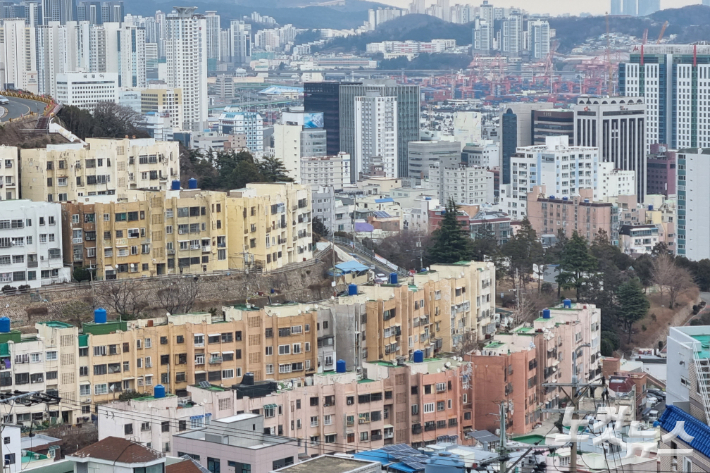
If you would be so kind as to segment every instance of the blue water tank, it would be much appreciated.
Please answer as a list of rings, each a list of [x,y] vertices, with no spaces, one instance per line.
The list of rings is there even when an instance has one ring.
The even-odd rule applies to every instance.
[[[554,195],[550,195],[549,198],[550,199],[554,200],[555,198],[555,196]]]
[[[346,364],[345,360],[341,359],[338,359],[336,363],[336,372],[339,373],[344,373],[347,371],[346,368]]]
[[[591,201],[588,199],[584,199],[584,203],[588,203]]]
[[[464,471],[464,465],[459,457],[448,452],[442,452],[431,457],[425,465],[425,473],[450,473],[453,471]]]
[[[653,211],[654,208],[653,205],[649,205],[648,208],[649,211]]]
[[[9,318],[7,317],[1,317],[0,320],[0,333],[6,333],[10,332],[11,328],[11,323]]]
[[[398,274],[394,272],[392,272],[389,277],[390,283],[391,284],[398,284]]]
[[[350,296],[357,295],[358,293],[358,286],[355,284],[350,284],[348,287],[348,295]]]
[[[569,299],[565,299],[563,302],[563,307],[566,309],[570,309],[572,306],[572,301]]]
[[[106,323],[107,321],[107,313],[105,309],[101,308],[97,308],[94,312],[94,323],[101,324]]]
[[[159,384],[154,387],[153,396],[153,397],[157,399],[160,398],[164,398],[166,393],[165,392],[165,388],[163,385]]]
[[[195,178],[191,178],[188,182],[188,188],[191,189],[197,189],[197,179]]]
[[[549,319],[551,316],[551,311],[548,309],[543,309],[542,314],[543,319]]]
[[[180,190],[180,181],[178,180],[173,180],[171,184],[171,190]]]
[[[415,350],[413,353],[413,361],[416,363],[422,363],[424,360],[424,355],[422,351],[420,350]]]
[[[568,197],[567,196],[563,196],[563,201],[567,201],[568,199]]]

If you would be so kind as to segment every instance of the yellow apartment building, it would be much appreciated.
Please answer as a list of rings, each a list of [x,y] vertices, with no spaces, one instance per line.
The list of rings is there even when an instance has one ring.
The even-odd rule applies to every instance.
[[[154,386],[161,383],[170,392],[183,396],[187,395],[186,387],[207,381],[214,385],[227,387],[240,382],[244,373],[251,372],[256,380],[271,379],[282,381],[303,377],[316,372],[317,356],[317,311],[304,312],[299,310],[297,305],[282,305],[256,309],[243,306],[225,307],[222,314],[214,317],[208,313],[178,315],[124,322],[117,321],[84,324],[79,343],[80,385],[90,387],[91,395],[86,397],[83,402],[105,402],[111,400],[123,391],[132,390],[150,395]],[[87,393],[89,388],[84,387],[82,392]]]
[[[242,189],[230,191],[227,204],[229,267],[239,269],[244,267],[246,261],[265,270],[280,268],[289,263],[312,259],[311,242],[312,231],[311,226],[312,216],[311,187],[292,183],[253,183]]]
[[[288,263],[311,259],[311,201],[308,187],[290,183],[268,185],[250,184],[247,188],[227,193],[200,190],[128,191],[128,198],[114,203],[103,197],[87,198],[90,202],[62,202],[62,226],[65,263],[72,266],[95,268],[98,279],[114,279],[172,274],[197,274],[230,269],[243,269],[245,257],[252,266],[268,270],[282,267]]]
[[[126,139],[104,139],[90,138],[84,143],[73,143],[52,145],[39,149],[24,149],[20,151],[22,197],[35,201],[59,202],[76,201],[82,197],[108,195],[120,199],[128,198],[128,189],[150,189],[154,190],[167,189],[171,180],[179,180],[180,175],[179,158],[179,144],[175,142],[161,142],[152,138]]]
[[[166,116],[170,118],[171,125],[175,129],[182,129],[183,113],[182,109],[183,105],[183,96],[181,88],[150,88],[141,90],[141,114],[156,113],[160,116]]]

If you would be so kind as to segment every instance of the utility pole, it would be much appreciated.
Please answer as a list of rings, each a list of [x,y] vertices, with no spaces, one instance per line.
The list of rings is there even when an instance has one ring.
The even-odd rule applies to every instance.
[[[507,406],[508,400],[500,401],[499,408],[500,432],[499,437],[500,441],[499,452],[499,456],[502,457],[500,463],[499,472],[504,473],[507,471],[507,463],[508,451],[506,447],[506,435],[507,413]]]

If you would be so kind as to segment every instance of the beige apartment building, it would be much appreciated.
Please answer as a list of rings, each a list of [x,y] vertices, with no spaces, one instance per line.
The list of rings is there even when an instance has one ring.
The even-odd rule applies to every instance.
[[[18,172],[19,164],[17,147],[1,145],[0,148],[0,200],[13,200],[19,198],[19,187]]]
[[[73,143],[53,145],[38,149],[24,149],[20,151],[22,196],[33,201],[62,202],[76,201],[83,197],[107,195],[113,196],[117,199],[127,199],[129,189],[159,190],[168,188],[170,180],[180,180],[179,144],[175,142],[161,142],[152,138],[126,139],[104,139],[90,138],[84,143]]]
[[[141,114],[155,113],[161,116],[169,117],[171,125],[174,129],[178,130],[182,128],[183,116],[183,96],[181,88],[150,88],[141,90]]]
[[[130,199],[114,202],[91,199],[95,203],[67,202],[62,204],[62,215],[65,263],[73,266],[96,268],[98,279],[114,279],[172,274],[198,274],[231,269],[243,269],[245,257],[250,267],[271,270],[293,262],[311,259],[311,202],[308,187],[285,183],[273,184],[249,184],[246,188],[226,193],[195,189],[146,192],[129,190]]]

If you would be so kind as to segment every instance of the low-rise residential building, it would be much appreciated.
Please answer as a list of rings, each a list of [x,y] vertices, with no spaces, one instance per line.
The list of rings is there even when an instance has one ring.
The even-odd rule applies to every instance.
[[[599,200],[603,200],[623,195],[635,195],[636,191],[636,184],[635,171],[629,170],[622,170],[614,168],[614,163],[608,162],[599,163],[600,172],[599,177],[601,184],[598,195]]]
[[[0,200],[13,200],[19,198],[19,178],[18,174],[19,166],[19,159],[18,148],[13,146],[8,146],[2,145],[0,148]]]
[[[34,201],[57,202],[76,201],[85,196],[110,195],[117,199],[126,199],[128,189],[167,189],[169,180],[179,180],[180,172],[178,142],[160,142],[152,138],[134,139],[114,139],[88,138],[85,143],[76,143],[49,145],[45,148],[20,150],[22,196]]]
[[[332,232],[335,220],[335,197],[333,187],[317,187],[313,186],[311,194],[312,198],[312,214],[314,219],[318,219],[325,225],[328,230]]]
[[[98,430],[98,436],[99,440],[109,437],[121,437],[131,441],[150,446],[166,455],[177,456],[177,452],[173,449],[172,436],[189,429],[204,425],[205,411],[204,407],[185,400],[179,400],[177,396],[165,392],[156,386],[154,390],[154,394],[125,401],[116,401],[97,406]]]
[[[477,205],[488,203],[492,203],[494,199],[492,186],[489,185],[488,172],[486,168],[461,165],[453,167],[441,167],[441,165],[431,165],[429,171],[430,182],[434,184],[438,189],[438,198],[441,203],[445,203],[452,199],[458,204]]]
[[[473,215],[469,220],[469,227],[471,238],[475,239],[485,237],[491,233],[499,246],[505,244],[513,235],[511,227],[511,219],[506,213],[487,208],[482,207],[479,212]]]
[[[622,225],[619,230],[619,247],[625,254],[634,255],[650,254],[654,248],[661,240],[658,226],[651,224],[645,224],[641,225]]]
[[[581,189],[577,195],[571,197],[556,195],[547,195],[545,186],[535,187],[527,196],[527,218],[538,235],[548,234],[557,235],[561,229],[569,239],[575,232],[591,242],[600,231],[605,232],[612,242],[618,241],[618,228],[614,225],[613,216],[617,215],[612,203],[594,201],[592,189]]]
[[[350,154],[342,152],[335,156],[309,157],[300,157],[300,183],[313,186],[328,186],[332,187],[337,191],[342,191],[345,183],[350,183]]]
[[[665,199],[663,194],[649,194],[646,195],[645,202],[647,208],[645,212],[645,224],[653,224],[659,227],[659,235],[660,241],[666,244],[670,251],[675,252],[676,245],[677,229],[676,225],[677,219],[677,208],[675,198]]]
[[[243,413],[216,420],[202,428],[173,435],[174,449],[180,457],[188,456],[197,461],[204,467],[213,472],[234,468],[236,472],[268,473],[298,462],[299,441],[275,435],[270,435],[264,432],[264,416],[251,413]]]
[[[61,205],[39,201],[35,202],[24,200],[6,200],[0,202],[0,236],[0,284],[14,287],[27,286],[34,289],[44,285],[69,282],[71,278],[70,269],[63,265],[62,247]]]
[[[67,457],[68,460],[74,464],[74,472],[78,473],[82,471],[95,471],[105,473],[116,473],[139,470],[154,473],[165,473],[166,457],[158,451],[130,440],[117,437],[107,437],[82,449]]]

